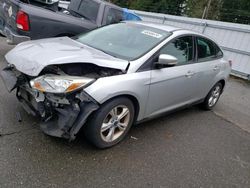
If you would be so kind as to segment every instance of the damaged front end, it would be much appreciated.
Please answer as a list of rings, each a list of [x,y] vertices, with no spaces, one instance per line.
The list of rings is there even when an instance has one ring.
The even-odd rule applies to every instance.
[[[40,125],[43,132],[52,136],[65,138],[71,140],[75,139],[76,135],[85,123],[90,115],[99,108],[99,104],[94,99],[84,92],[84,88],[91,84],[97,79],[101,77],[114,75],[117,74],[122,74],[122,72],[116,69],[102,68],[92,64],[72,64],[66,65],[49,66],[44,68],[42,72],[36,77],[32,77],[21,72],[15,69],[15,67],[10,65],[1,72],[1,76],[9,92],[10,92],[16,89],[16,96],[25,110],[31,115],[40,117],[42,121]]]

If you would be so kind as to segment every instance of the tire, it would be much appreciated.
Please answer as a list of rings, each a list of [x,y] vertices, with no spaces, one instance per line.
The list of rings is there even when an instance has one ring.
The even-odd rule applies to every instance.
[[[84,133],[88,141],[97,147],[102,149],[111,147],[117,144],[122,141],[127,134],[131,127],[133,123],[135,113],[134,106],[131,100],[125,97],[120,97],[111,100],[102,105],[89,119],[85,128]]]
[[[205,110],[212,110],[217,103],[222,93],[223,87],[221,83],[220,82],[216,84],[210,91],[206,97],[204,101],[201,105],[201,107]]]

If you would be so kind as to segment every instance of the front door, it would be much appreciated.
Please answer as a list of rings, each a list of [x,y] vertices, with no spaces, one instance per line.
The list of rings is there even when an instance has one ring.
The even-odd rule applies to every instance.
[[[173,40],[165,45],[160,51],[159,54],[166,54],[174,56],[178,59],[178,64],[173,67],[167,67],[159,69],[153,69],[151,73],[151,80],[147,108],[145,116],[148,117],[154,116],[167,111],[183,106],[196,100],[196,84],[198,83],[196,77],[196,73],[193,68],[195,56],[194,47],[194,37],[190,36],[185,36]],[[159,60],[157,56],[155,61]]]

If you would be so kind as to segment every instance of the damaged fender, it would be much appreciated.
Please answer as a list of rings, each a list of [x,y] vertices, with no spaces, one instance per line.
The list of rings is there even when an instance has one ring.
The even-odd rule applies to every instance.
[[[84,125],[91,114],[99,108],[99,105],[85,93],[81,92],[77,97],[81,96],[81,100],[80,104],[74,103],[64,109],[56,109],[58,113],[58,119],[53,119],[47,122],[43,122],[40,126],[43,132],[51,136],[60,137],[68,139],[71,141],[75,139],[77,134]]]

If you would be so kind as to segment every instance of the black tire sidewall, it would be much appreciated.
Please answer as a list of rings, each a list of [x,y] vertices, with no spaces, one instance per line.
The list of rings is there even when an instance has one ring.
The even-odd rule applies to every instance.
[[[135,111],[134,106],[131,100],[125,97],[121,97],[110,100],[102,105],[100,107],[93,115],[91,115],[87,123],[84,133],[87,139],[98,148],[108,148],[113,146],[117,144],[122,141],[127,134],[131,127],[134,121],[134,117]],[[119,138],[112,142],[105,142],[102,138],[100,132],[101,127],[104,119],[107,115],[114,107],[119,106],[119,105],[123,105],[127,107],[129,109],[130,113],[130,122],[125,131]]]

